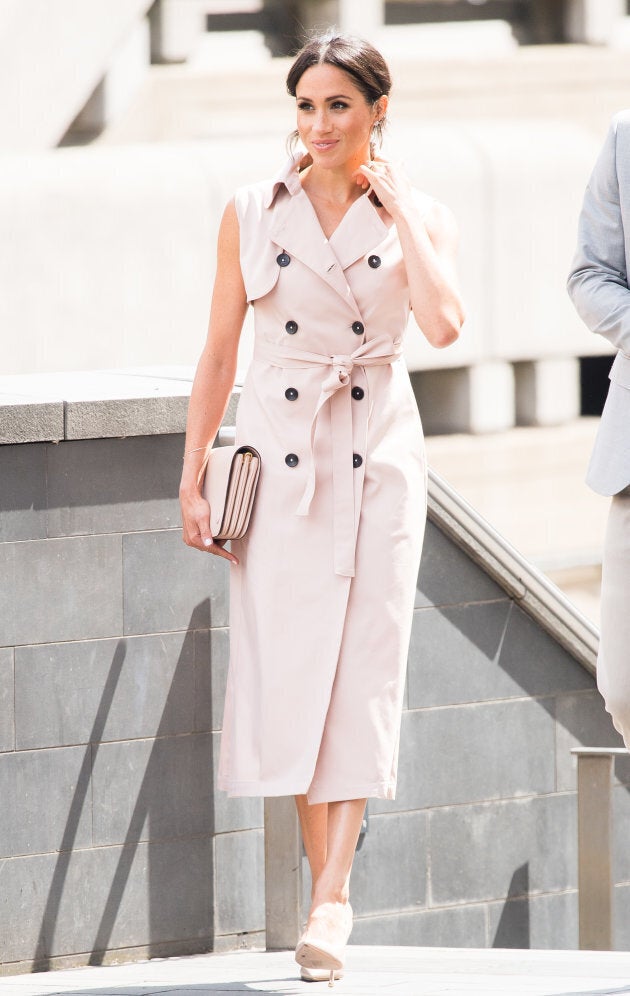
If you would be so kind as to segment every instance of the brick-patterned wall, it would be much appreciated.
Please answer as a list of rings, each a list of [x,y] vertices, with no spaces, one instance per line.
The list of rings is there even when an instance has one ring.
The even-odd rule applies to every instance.
[[[0,446],[0,972],[262,944],[264,925],[262,802],[257,799],[229,799],[213,790],[227,661],[227,564],[189,550],[181,543],[177,491],[183,442],[180,434]],[[574,744],[618,744],[591,678],[433,525],[429,524],[417,599],[403,726],[398,797],[394,803],[369,802],[369,830],[360,843],[353,883],[356,943],[573,947],[577,945],[575,775],[568,748]],[[619,946],[630,946],[630,863],[625,846],[630,818],[628,792],[619,784],[617,795]]]

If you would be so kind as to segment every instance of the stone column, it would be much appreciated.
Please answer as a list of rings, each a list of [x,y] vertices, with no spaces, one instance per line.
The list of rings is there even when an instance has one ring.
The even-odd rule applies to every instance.
[[[170,63],[185,62],[201,34],[205,29],[205,16],[208,5],[206,0],[159,0],[150,10],[151,33],[151,53],[153,62],[162,63]]]
[[[616,24],[627,13],[625,0],[567,0],[565,33],[567,41],[596,44],[607,44],[610,40]]]
[[[558,425],[577,418],[580,413],[580,377],[579,360],[574,357],[557,357],[514,363],[516,394],[516,420],[518,425],[530,425],[543,426]]]
[[[369,38],[385,24],[385,0],[339,0],[339,25],[341,30],[359,34]]]
[[[412,373],[411,377],[426,435],[459,432],[470,433],[502,432],[515,425],[515,392],[514,369],[511,363],[499,360],[485,360],[466,367],[416,372]]]
[[[368,38],[384,24],[385,16],[385,0],[299,0],[299,18],[306,29],[323,29],[334,26],[345,32],[354,33]]]

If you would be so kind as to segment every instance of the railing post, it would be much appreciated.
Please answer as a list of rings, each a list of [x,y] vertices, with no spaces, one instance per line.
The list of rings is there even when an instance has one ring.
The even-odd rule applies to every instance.
[[[360,23],[363,36],[368,38],[381,29],[385,23],[385,0],[339,0],[338,6],[339,10],[338,17],[338,22],[342,31],[352,31],[356,24]]]
[[[565,40],[576,43],[605,44],[610,43],[617,25],[626,12],[625,0],[568,0],[565,6]]]
[[[264,798],[265,868],[266,950],[294,949],[301,933],[301,905],[302,887],[301,864],[302,855],[299,825],[295,803],[292,797]]]
[[[579,909],[579,948],[590,950],[613,950],[613,890],[612,867],[612,779],[614,755],[628,753],[623,749],[576,748],[571,751],[578,757],[578,887]]]

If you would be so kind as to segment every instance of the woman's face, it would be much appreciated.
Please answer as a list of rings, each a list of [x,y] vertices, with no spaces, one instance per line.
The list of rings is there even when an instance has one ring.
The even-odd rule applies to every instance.
[[[355,167],[369,158],[369,146],[371,130],[376,119],[384,114],[387,98],[381,96],[374,106],[369,103],[348,74],[329,63],[309,67],[301,77],[296,89],[297,115],[297,128],[302,142],[318,167],[335,168],[348,164]]]

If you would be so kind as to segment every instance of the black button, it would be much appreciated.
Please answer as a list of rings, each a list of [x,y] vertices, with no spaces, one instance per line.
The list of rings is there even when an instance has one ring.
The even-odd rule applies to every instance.
[[[298,465],[299,459],[297,455],[293,453],[288,453],[285,458],[285,463],[290,467],[294,467]]]
[[[352,325],[352,331],[356,334],[361,336],[364,332],[364,324],[359,321],[355,321]]]
[[[291,257],[287,253],[283,252],[277,256],[276,261],[279,266],[284,267],[288,266],[291,261]]]
[[[298,392],[296,388],[290,387],[285,390],[285,396],[287,400],[292,401],[298,399]]]
[[[376,269],[381,266],[381,258],[377,255],[371,255],[368,259],[368,264],[371,268]],[[278,257],[278,262],[280,262],[280,257]],[[280,264],[283,265],[288,265],[286,264]]]
[[[364,391],[361,387],[357,386],[352,388],[351,395],[355,400],[359,400],[363,399],[364,395]]]
[[[298,324],[294,321],[291,320],[286,323],[285,328],[286,332],[291,335],[295,334],[298,330]]]
[[[355,453],[353,455],[353,468],[357,468],[361,466],[363,461],[362,457],[359,454]]]

